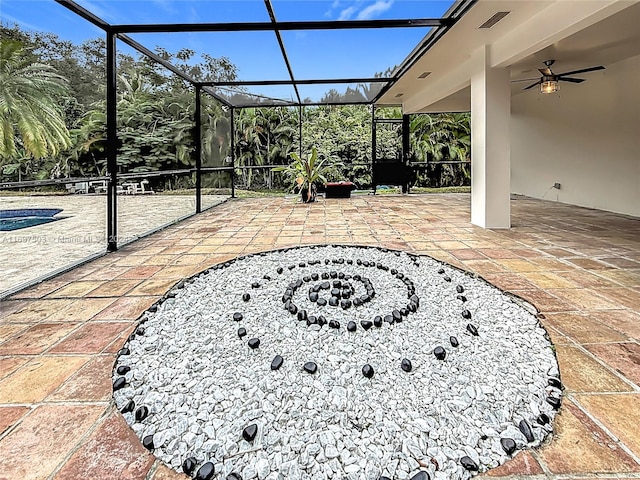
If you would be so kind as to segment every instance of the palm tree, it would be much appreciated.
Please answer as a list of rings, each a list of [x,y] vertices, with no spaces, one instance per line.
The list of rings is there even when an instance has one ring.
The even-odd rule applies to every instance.
[[[413,117],[411,123],[411,149],[419,159],[424,161],[430,158],[434,163],[434,179],[438,185],[444,171],[451,178],[454,184],[462,185],[470,174],[469,169],[465,164],[451,165],[443,165],[437,163],[444,160],[465,161],[470,159],[471,134],[470,123],[470,115],[466,113],[445,113],[441,114],[421,114]]]
[[[417,115],[412,118],[411,127],[413,145],[412,150],[425,160],[427,155],[438,161],[448,158],[461,161],[468,160],[470,149],[470,117],[468,113],[447,113],[434,115],[426,114]]]
[[[24,48],[20,42],[9,40],[0,40],[0,157],[7,159],[16,158],[21,147],[29,156],[37,159],[56,155],[61,151],[71,146],[70,134],[66,127],[62,110],[56,99],[68,94],[68,82],[50,66],[32,62]]]
[[[230,155],[230,122],[229,113],[224,110],[219,102],[205,97],[202,110],[202,143],[203,165],[208,167],[215,166],[225,166],[225,158]]]
[[[94,108],[85,114],[79,123],[78,128],[71,130],[73,147],[69,151],[69,155],[68,160],[72,160],[80,175],[96,174],[99,176],[106,175],[106,159],[104,154],[106,146],[106,103],[103,101],[94,104]],[[86,155],[90,161],[87,167],[81,159]]]
[[[261,167],[269,162],[269,155],[274,152],[272,145],[274,145],[271,128],[270,108],[243,108],[237,118],[237,128],[239,141],[237,145],[236,164],[243,167],[252,166]],[[250,189],[254,180],[254,173],[252,168],[246,169],[241,170],[243,181],[246,188]]]

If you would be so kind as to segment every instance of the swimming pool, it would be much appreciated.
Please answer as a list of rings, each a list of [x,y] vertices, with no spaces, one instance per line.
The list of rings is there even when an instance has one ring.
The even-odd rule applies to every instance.
[[[54,216],[63,211],[63,209],[53,208],[43,208],[41,209],[24,209],[0,210],[0,231],[12,231],[52,222],[61,219]]]

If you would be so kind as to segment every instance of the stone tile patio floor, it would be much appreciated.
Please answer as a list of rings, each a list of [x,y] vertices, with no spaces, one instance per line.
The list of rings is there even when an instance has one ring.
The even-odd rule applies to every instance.
[[[429,255],[478,274],[492,283],[535,304],[546,317],[543,321],[554,341],[566,390],[553,441],[537,450],[523,452],[486,476],[532,476],[555,478],[640,478],[640,219],[516,196],[512,201],[513,229],[506,231],[480,229],[469,224],[469,195],[363,196],[345,200],[322,200],[310,206],[279,198],[234,200],[16,295],[0,304],[0,479],[187,479],[160,464],[146,451],[111,403],[111,371],[116,353],[134,327],[135,319],[180,279],[239,255],[288,246],[315,244],[357,244],[376,245]]]

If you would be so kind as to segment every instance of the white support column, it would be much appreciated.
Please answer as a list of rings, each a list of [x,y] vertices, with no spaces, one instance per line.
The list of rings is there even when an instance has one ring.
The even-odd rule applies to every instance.
[[[510,228],[510,100],[511,94],[509,69],[503,68],[490,68],[489,47],[485,46],[473,55],[473,70],[471,80],[471,114],[472,146],[471,179],[471,223],[484,228]]]

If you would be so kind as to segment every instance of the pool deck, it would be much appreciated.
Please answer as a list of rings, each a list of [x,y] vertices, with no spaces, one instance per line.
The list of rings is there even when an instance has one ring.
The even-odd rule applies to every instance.
[[[0,231],[0,294],[17,286],[37,279],[45,273],[54,271],[93,255],[104,253],[106,249],[106,195],[40,195],[36,196],[0,196],[0,210],[55,207],[63,210],[56,217],[61,220],[14,231]],[[151,230],[195,212],[195,197],[187,195],[118,195],[118,214],[119,236],[121,242],[132,241]],[[208,195],[203,197],[203,205],[210,206],[224,202],[228,197],[219,195]]]
[[[111,402],[111,372],[116,353],[135,326],[135,319],[179,280],[235,256],[283,247],[314,244],[351,244],[383,246],[431,256],[478,274],[495,285],[520,296],[537,306],[544,316],[543,323],[555,343],[565,394],[552,441],[539,449],[521,452],[512,460],[485,475],[493,477],[570,479],[603,478],[640,478],[640,218],[519,197],[512,199],[512,230],[486,230],[470,225],[469,194],[444,195],[370,196],[325,200],[307,206],[280,198],[232,200],[71,271],[22,292],[0,303],[0,480],[70,479],[188,479],[164,466],[145,450]]]

